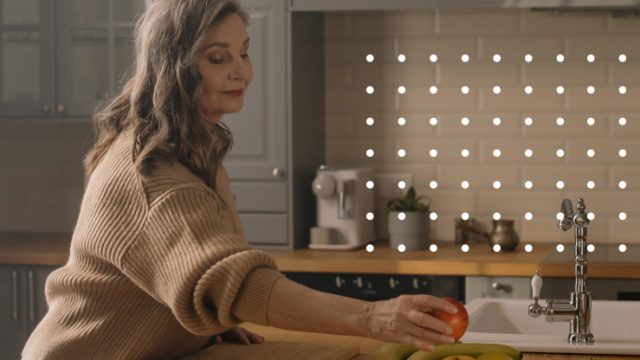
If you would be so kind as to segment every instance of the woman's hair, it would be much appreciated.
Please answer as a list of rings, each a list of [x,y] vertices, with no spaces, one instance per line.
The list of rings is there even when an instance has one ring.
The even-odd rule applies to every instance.
[[[232,148],[233,137],[227,126],[219,122],[214,125],[205,118],[201,105],[203,86],[202,77],[197,68],[198,55],[212,29],[230,14],[238,14],[245,25],[249,25],[249,16],[235,0],[155,0],[151,6],[138,20],[134,31],[135,41],[135,64],[128,70],[129,77],[121,92],[105,108],[94,114],[94,122],[97,133],[96,143],[83,160],[87,177],[93,172],[119,134],[132,128],[136,137],[132,155],[138,172],[144,176],[149,175],[159,162],[169,163],[177,160],[193,173],[202,178],[208,186],[215,191],[217,170],[227,152]]]

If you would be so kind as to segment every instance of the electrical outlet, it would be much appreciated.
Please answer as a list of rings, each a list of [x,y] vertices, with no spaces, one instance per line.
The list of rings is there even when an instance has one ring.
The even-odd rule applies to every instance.
[[[403,174],[374,174],[374,183],[375,197],[380,198],[399,198],[399,190],[402,190],[401,194],[406,194],[407,190],[413,185],[413,173],[407,173]],[[397,186],[400,181],[404,181],[405,187],[401,189]]]

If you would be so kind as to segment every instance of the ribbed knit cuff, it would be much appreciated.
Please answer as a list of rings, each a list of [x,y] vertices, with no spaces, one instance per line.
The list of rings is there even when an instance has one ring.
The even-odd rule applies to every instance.
[[[232,307],[232,313],[241,320],[265,326],[269,326],[267,319],[267,308],[271,290],[276,280],[285,275],[277,271],[264,267],[256,267],[247,274],[239,289]]]

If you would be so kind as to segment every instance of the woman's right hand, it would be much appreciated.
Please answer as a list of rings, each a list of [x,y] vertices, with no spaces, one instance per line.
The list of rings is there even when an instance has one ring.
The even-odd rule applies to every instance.
[[[387,342],[404,343],[420,350],[427,351],[435,351],[435,345],[422,340],[427,339],[442,343],[449,344],[454,342],[453,336],[445,335],[453,333],[451,327],[442,321],[426,313],[428,310],[435,309],[453,314],[457,312],[457,308],[446,301],[434,296],[422,295],[404,295],[385,301],[378,301],[367,304],[364,335],[377,340]]]

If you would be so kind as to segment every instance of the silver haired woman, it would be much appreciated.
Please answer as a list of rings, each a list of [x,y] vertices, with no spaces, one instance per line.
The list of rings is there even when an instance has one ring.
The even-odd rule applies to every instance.
[[[85,159],[85,167],[89,180],[73,235],[68,263],[50,275],[45,286],[49,311],[31,335],[22,354],[24,360],[49,359],[178,359],[224,339],[239,340],[246,344],[264,342],[264,338],[238,326],[244,321],[283,329],[370,337],[387,342],[402,342],[427,351],[434,347],[421,339],[452,343],[449,326],[425,313],[429,308],[455,313],[457,309],[442,299],[426,295],[402,296],[386,301],[368,302],[316,291],[286,279],[266,252],[252,249],[245,241],[243,229],[230,192],[230,182],[222,160],[232,145],[232,134],[220,121],[221,115],[241,111],[245,92],[254,75],[247,51],[250,43],[246,28],[249,18],[234,0],[157,0],[139,20],[135,29],[136,66],[121,94],[94,117],[99,137]]]

